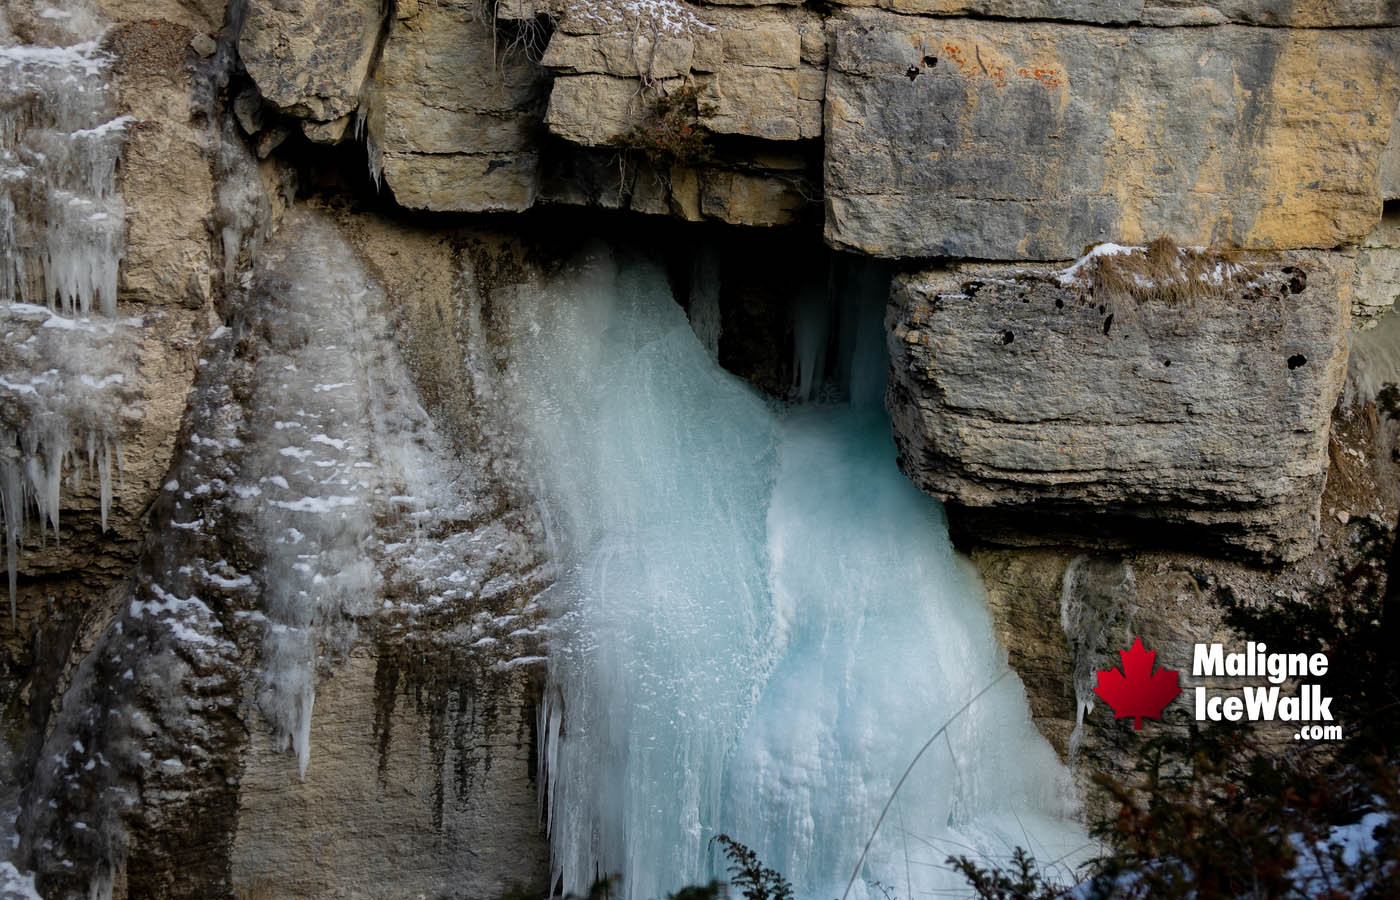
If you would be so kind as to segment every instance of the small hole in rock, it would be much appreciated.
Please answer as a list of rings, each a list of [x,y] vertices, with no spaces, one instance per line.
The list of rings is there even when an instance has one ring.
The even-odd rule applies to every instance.
[[[1301,354],[1296,354],[1289,357],[1287,361],[1288,368],[1292,370],[1296,369],[1306,364],[1307,360],[1305,356]]]
[[[1106,307],[1103,303],[1098,306],[1098,311],[1102,316],[1106,311]]]
[[[1164,367],[1170,367],[1172,363],[1170,359],[1164,359],[1163,362]]]
[[[1055,299],[1055,307],[1058,309],[1062,309],[1064,306],[1064,301],[1061,299]]]
[[[1109,336],[1114,318],[1113,314],[1109,314],[1104,321],[1102,331],[1105,336]]]
[[[1014,332],[1008,330],[1003,332],[1000,339],[1000,343],[1003,345],[1008,345],[1014,341],[1015,337]]]
[[[935,66],[938,61],[936,56],[928,55],[923,58],[924,65],[931,68]]]
[[[906,71],[906,76],[912,81],[916,79],[921,73],[921,69],[917,66],[911,65]]]

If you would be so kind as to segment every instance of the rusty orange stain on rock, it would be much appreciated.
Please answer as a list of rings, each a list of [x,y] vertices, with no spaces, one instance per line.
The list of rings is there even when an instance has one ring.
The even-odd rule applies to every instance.
[[[1018,69],[1018,74],[1023,77],[1035,79],[1048,87],[1059,87],[1063,83],[1057,70],[1039,67]]]

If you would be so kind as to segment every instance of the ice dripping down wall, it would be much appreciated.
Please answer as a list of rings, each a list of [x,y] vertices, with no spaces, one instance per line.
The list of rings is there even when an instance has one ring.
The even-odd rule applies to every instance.
[[[280,231],[268,243],[230,321],[208,335],[173,467],[152,512],[152,533],[116,611],[76,672],[22,799],[20,862],[41,869],[41,882],[55,897],[218,896],[228,892],[232,856],[246,869],[248,848],[230,846],[237,816],[264,816],[262,830],[272,836],[300,811],[299,783],[318,766],[311,739],[318,685],[342,666],[351,648],[461,606],[474,611],[461,625],[459,637],[504,667],[540,659],[528,612],[513,601],[539,590],[516,583],[529,577],[536,549],[493,513],[501,501],[474,459],[455,454],[423,406],[389,323],[384,294],[329,216],[306,208],[290,210]],[[294,869],[296,841],[268,839],[275,845],[256,863],[305,880],[279,886],[290,895],[312,895],[317,872]],[[241,809],[248,772],[229,768],[229,760],[263,767],[259,780],[290,807],[278,822],[275,808]],[[353,834],[361,823],[340,822],[339,830]],[[127,868],[127,858],[161,862]]]
[[[137,319],[115,319],[117,276],[122,251],[124,208],[114,177],[131,118],[116,115],[106,82],[111,59],[98,47],[96,22],[78,3],[66,9],[48,9],[54,47],[14,43],[0,23],[0,326],[5,336],[0,351],[0,517],[4,523],[11,617],[14,613],[18,551],[31,525],[58,536],[60,490],[65,479],[74,482],[90,474],[100,480],[102,526],[105,531],[123,428],[131,425],[129,406],[135,398]]]
[[[557,878],[565,891],[585,892],[597,873],[620,873],[625,896],[645,899],[724,873],[709,840],[726,831],[791,878],[802,898],[839,897],[883,804],[922,744],[966,701],[1006,669],[976,578],[950,546],[941,509],[899,474],[884,412],[883,282],[877,273],[850,273],[837,310],[821,295],[797,301],[798,396],[819,396],[818,402],[778,406],[717,366],[673,299],[659,265],[599,248],[575,275],[514,299],[514,400],[549,510],[562,575],[550,593],[555,619],[542,725],[547,811]],[[964,885],[943,866],[948,854],[1001,855],[1028,842],[1041,859],[1072,861],[1086,849],[1065,771],[1031,723],[1020,682],[1009,676],[958,719],[911,774],[857,879],[855,896],[867,896],[877,880],[904,896]],[[821,351],[833,346],[835,381],[819,391]],[[702,293],[702,335],[711,333],[708,295]]]

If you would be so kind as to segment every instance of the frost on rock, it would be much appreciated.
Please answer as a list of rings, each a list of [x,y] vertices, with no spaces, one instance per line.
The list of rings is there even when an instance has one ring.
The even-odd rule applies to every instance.
[[[574,28],[591,30],[596,33],[612,33],[687,36],[713,31],[714,27],[701,20],[690,6],[680,0],[567,0],[563,4],[560,18]]]
[[[533,657],[537,643],[528,616],[502,616],[493,600],[538,590],[509,574],[527,568],[531,552],[497,514],[497,495],[479,462],[453,454],[424,409],[384,313],[386,298],[331,222],[310,212],[295,210],[263,255],[253,293],[264,336],[232,504],[237,520],[249,523],[251,539],[262,558],[263,677],[258,706],[306,772],[318,660],[344,651],[370,617],[390,620],[389,628],[412,633],[418,618],[440,609],[480,608],[463,639],[497,641],[492,658]]]
[[[1074,289],[1092,288],[1097,284],[1111,292],[1125,292],[1140,299],[1150,296],[1188,295],[1192,292],[1225,288],[1250,281],[1255,273],[1250,266],[1221,252],[1202,247],[1183,247],[1163,238],[1146,247],[1121,245],[1109,242],[1096,244],[1070,266],[1056,273],[1055,278],[1061,286]]]
[[[245,748],[254,718],[261,718],[306,772],[317,680],[363,637],[397,633],[411,654],[430,641],[454,641],[463,658],[486,670],[541,666],[537,625],[528,601],[540,589],[529,568],[539,549],[500,514],[501,503],[477,459],[452,452],[423,408],[386,316],[387,300],[332,222],[315,212],[295,209],[266,247],[231,320],[208,336],[171,470],[152,509],[152,528],[162,539],[146,543],[125,603],[77,672],[23,799],[22,862],[41,871],[40,885],[73,884],[104,898],[132,840],[145,840],[144,855],[165,853],[170,831],[152,838],[152,822],[179,823],[182,838],[214,841],[226,824],[206,810],[232,807],[238,787],[225,776]],[[132,815],[142,824],[135,834],[126,827]],[[448,612],[446,628],[428,617]],[[218,867],[213,853],[199,863]]]

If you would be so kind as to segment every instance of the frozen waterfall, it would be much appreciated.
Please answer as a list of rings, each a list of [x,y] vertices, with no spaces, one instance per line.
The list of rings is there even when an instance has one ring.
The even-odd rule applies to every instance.
[[[30,520],[58,532],[61,481],[95,473],[99,483],[102,528],[106,526],[124,416],[137,395],[135,354],[140,320],[115,320],[117,280],[124,230],[124,209],[115,176],[130,118],[116,115],[106,84],[110,58],[91,40],[66,46],[0,45],[0,329],[5,333],[0,355],[0,516],[4,522],[11,611],[14,617],[18,550]],[[68,40],[89,35],[95,29],[84,9],[50,11],[71,26]]]
[[[544,489],[562,574],[548,597],[555,611],[547,692],[541,716],[548,816],[558,889],[583,893],[599,875],[619,874],[627,898],[651,898],[725,873],[709,842],[727,832],[791,878],[801,898],[829,900],[841,893],[895,783],[930,735],[1006,668],[975,575],[950,546],[941,509],[900,475],[881,401],[886,363],[881,324],[884,297],[878,275],[853,273],[837,310],[822,296],[798,301],[798,394],[826,396],[824,403],[779,408],[718,367],[670,295],[660,267],[596,251],[571,278],[516,297],[512,307],[514,405]],[[943,864],[950,853],[1004,858],[1015,845],[1029,846],[1041,860],[1077,861],[1088,841],[1076,824],[1067,773],[1032,725],[1019,680],[1007,677],[951,725],[906,782],[858,877],[855,895],[864,897],[878,881],[903,898],[966,885]],[[838,384],[818,393],[818,359],[834,343]]]

